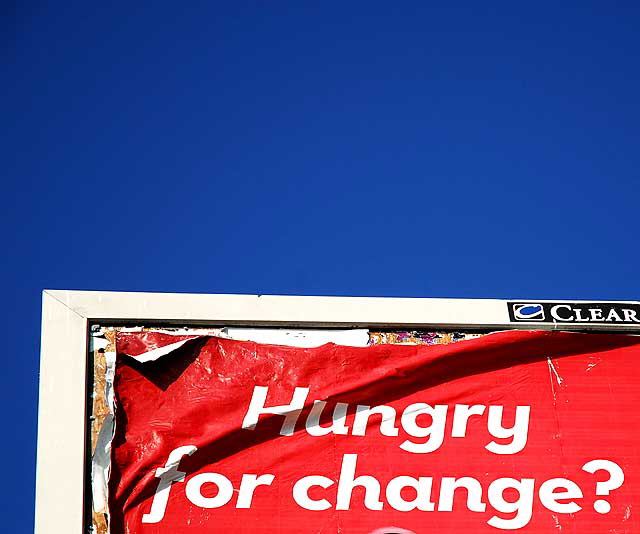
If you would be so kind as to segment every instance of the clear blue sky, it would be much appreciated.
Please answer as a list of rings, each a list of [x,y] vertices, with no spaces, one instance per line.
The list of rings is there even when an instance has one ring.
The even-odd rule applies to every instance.
[[[8,533],[31,532],[34,488],[40,305],[42,288],[148,291],[347,295],[639,299],[637,226],[640,170],[640,8],[633,2],[444,3],[416,2],[199,2],[159,3],[5,3],[0,21],[2,172],[4,370],[1,387],[3,420],[3,525]]]

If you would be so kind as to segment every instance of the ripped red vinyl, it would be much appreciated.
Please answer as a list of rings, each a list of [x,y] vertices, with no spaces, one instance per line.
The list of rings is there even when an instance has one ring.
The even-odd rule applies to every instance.
[[[330,344],[308,349],[235,341],[213,337],[139,333],[118,334],[116,378],[116,434],[113,442],[110,487],[111,534],[173,534],[225,532],[384,534],[389,533],[416,534],[491,533],[512,530],[528,533],[636,533],[640,531],[640,419],[638,385],[640,366],[640,337],[622,335],[508,331],[448,345],[416,346],[378,345],[360,349]],[[140,362],[136,356],[174,344],[156,359]]]

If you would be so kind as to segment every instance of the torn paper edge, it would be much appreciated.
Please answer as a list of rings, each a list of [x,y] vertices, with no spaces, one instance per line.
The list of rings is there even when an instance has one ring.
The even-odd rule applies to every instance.
[[[155,361],[160,358],[177,350],[187,343],[187,342],[202,338],[204,336],[194,336],[159,348],[148,351],[136,356],[131,356],[132,358],[141,363],[147,363],[145,362]]]
[[[110,344],[105,335],[106,328],[102,328],[91,333],[89,349],[95,356],[95,351],[104,350],[105,364],[104,391],[92,391],[92,396],[102,395],[108,408],[108,412],[102,421],[96,421],[99,427],[98,434],[92,454],[91,465],[92,506],[94,514],[102,514],[106,517],[107,533],[111,532],[110,527],[108,501],[108,484],[110,475],[111,457],[111,446],[115,429],[114,407],[115,407],[113,386],[115,373],[116,351],[106,351]],[[96,527],[92,527],[93,532]]]
[[[207,336],[212,336],[239,341],[248,341],[265,344],[280,345],[302,348],[314,348],[330,343],[343,346],[354,347],[368,347],[370,338],[368,329],[329,330],[315,329],[269,329],[247,328],[225,327],[226,328],[208,330],[200,329],[182,329],[170,330],[150,329],[149,332],[179,336],[190,335],[188,339],[178,341],[131,357],[141,363],[155,361],[179,349],[187,342]],[[142,332],[142,326],[134,329],[121,329],[120,332]]]
[[[334,330],[320,329],[266,329],[227,327],[220,330],[220,337],[241,341],[249,341],[266,344],[283,345],[301,348],[315,348],[330,343],[343,346],[354,347],[365,347],[369,345],[369,330],[365,328],[359,329]]]

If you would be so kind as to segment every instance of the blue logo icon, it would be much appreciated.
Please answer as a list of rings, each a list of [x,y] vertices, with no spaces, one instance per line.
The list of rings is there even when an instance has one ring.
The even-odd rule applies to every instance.
[[[545,316],[543,306],[540,304],[514,304],[513,307],[514,319],[522,321],[545,321]]]

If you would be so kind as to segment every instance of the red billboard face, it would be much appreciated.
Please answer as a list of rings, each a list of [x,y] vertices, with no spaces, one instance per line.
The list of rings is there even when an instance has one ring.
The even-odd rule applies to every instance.
[[[637,533],[640,496],[640,421],[638,385],[640,366],[640,337],[618,335],[510,331],[448,345],[420,346],[376,345],[360,349],[331,344],[306,349],[204,337],[177,337],[160,334],[119,333],[115,382],[116,406],[116,434],[113,441],[110,489],[111,533],[118,534],[233,532],[383,534],[490,532],[513,530],[526,532]],[[149,349],[178,342],[185,342],[153,362],[134,359]]]

